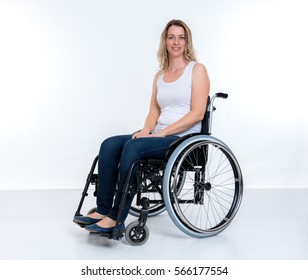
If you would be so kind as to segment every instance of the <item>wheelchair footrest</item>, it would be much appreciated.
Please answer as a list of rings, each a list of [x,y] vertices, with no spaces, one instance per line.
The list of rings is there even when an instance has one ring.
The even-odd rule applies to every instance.
[[[114,230],[113,232],[103,233],[94,232],[90,232],[90,235],[95,235],[103,237],[106,237],[108,239],[119,240],[124,237],[124,232],[122,231]]]
[[[101,237],[105,237],[109,239],[112,239],[112,233],[102,233],[94,232],[90,232],[90,235],[101,236]]]

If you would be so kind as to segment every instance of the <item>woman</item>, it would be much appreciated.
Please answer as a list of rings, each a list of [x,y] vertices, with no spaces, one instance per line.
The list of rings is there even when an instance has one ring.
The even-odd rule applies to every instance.
[[[209,79],[205,66],[197,62],[193,47],[191,31],[182,20],[172,20],[166,26],[161,35],[158,57],[160,65],[160,71],[155,75],[153,85],[149,111],[143,127],[140,131],[131,135],[122,135],[109,138],[102,143],[99,154],[98,168],[99,186],[97,194],[97,208],[95,212],[86,216],[75,217],[75,222],[83,224],[88,231],[97,233],[112,232],[115,226],[120,203],[127,174],[133,162],[139,159],[156,158],[163,158],[168,146],[180,136],[201,131],[201,121],[204,117],[209,90]],[[125,230],[124,221],[128,214],[133,197],[128,196],[123,213],[120,220],[119,230]],[[118,184],[118,190],[114,199],[116,184]]]

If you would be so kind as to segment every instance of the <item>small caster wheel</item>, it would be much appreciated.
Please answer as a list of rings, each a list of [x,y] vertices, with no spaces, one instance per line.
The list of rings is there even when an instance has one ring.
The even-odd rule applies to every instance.
[[[96,211],[96,207],[92,208],[87,212],[87,215],[94,213]]]
[[[136,221],[131,223],[126,227],[125,232],[125,237],[127,241],[130,245],[136,246],[140,246],[142,245],[148,240],[149,236],[149,230],[147,226],[145,224],[143,228],[139,226],[138,227],[139,223],[140,222]]]

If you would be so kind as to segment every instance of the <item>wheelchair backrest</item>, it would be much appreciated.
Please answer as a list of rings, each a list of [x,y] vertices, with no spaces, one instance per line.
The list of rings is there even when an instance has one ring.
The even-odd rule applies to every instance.
[[[210,109],[210,105],[211,99],[209,95],[208,98],[206,107],[206,111],[203,119],[201,123],[201,133],[208,134],[209,132],[209,126],[210,112],[209,107]]]

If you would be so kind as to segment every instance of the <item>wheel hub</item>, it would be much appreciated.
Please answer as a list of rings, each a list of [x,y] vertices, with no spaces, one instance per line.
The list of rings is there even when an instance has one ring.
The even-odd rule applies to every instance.
[[[204,190],[210,191],[212,187],[210,183],[208,182],[207,182],[204,187],[206,189]]]

